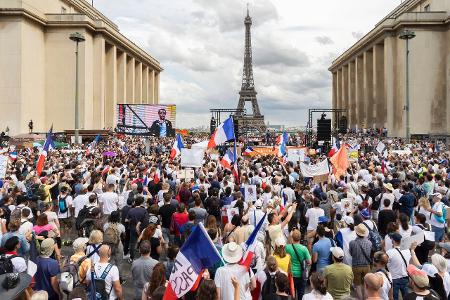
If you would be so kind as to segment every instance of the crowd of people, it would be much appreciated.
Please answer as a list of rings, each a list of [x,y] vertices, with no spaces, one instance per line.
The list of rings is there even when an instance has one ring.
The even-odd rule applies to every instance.
[[[205,270],[197,289],[188,292],[183,298],[204,300],[315,299],[450,299],[450,235],[447,230],[450,202],[450,156],[444,145],[418,141],[408,145],[401,140],[383,137],[384,152],[376,150],[379,139],[361,134],[341,135],[341,146],[359,144],[356,157],[352,157],[346,173],[337,177],[332,170],[327,177],[304,178],[299,164],[274,156],[241,156],[238,161],[239,176],[222,166],[215,156],[205,153],[203,167],[194,169],[194,178],[188,178],[181,170],[180,158],[170,159],[169,153],[173,143],[173,138],[108,137],[93,145],[73,145],[66,149],[55,149],[49,152],[43,171],[38,177],[36,166],[39,149],[16,149],[17,158],[10,161],[6,176],[0,182],[0,295],[12,299],[162,299],[172,271],[177,268],[176,259],[178,252],[197,225],[201,222],[224,261]],[[263,224],[257,234],[253,258],[249,270],[240,264],[244,251],[242,247],[262,219]],[[305,157],[305,164],[314,164],[324,159],[327,154],[316,151]],[[243,189],[248,185],[256,186],[256,201],[246,201]],[[203,140],[202,135],[185,138],[185,146]],[[132,286],[134,292],[125,297],[124,285]],[[130,264],[130,276],[124,276],[124,266]]]

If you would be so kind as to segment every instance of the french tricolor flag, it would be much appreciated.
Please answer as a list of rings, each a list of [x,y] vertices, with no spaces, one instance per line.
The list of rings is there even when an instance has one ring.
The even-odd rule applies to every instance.
[[[172,160],[179,155],[180,155],[182,147],[183,149],[184,147],[183,143],[181,137],[181,136],[182,135],[178,134],[177,135],[170,153],[170,160]]]
[[[251,234],[248,239],[243,246],[244,254],[241,261],[240,260],[239,264],[244,266],[248,269],[250,268],[251,262],[254,255],[256,244],[256,237],[262,226],[265,220],[267,214],[265,214],[261,219]]]
[[[12,160],[16,160],[17,158],[17,152],[15,151],[9,153],[9,158]]]
[[[277,137],[275,151],[277,156],[280,157],[284,157],[286,154],[286,145],[288,141],[288,134],[284,132],[283,134]]]
[[[178,253],[163,298],[163,300],[173,300],[181,298],[188,292],[196,289],[202,276],[203,271],[208,268],[214,266],[217,262],[221,261],[221,257],[207,233],[202,223],[199,223],[194,229],[187,240],[183,245]]]
[[[247,156],[253,153],[254,151],[252,147],[248,147],[244,150],[243,155],[246,156]]]
[[[222,123],[218,127],[214,132],[209,140],[207,148],[213,148],[226,142],[235,139],[234,128],[233,118],[231,117],[230,117]]]
[[[98,133],[94,140],[88,147],[86,151],[86,155],[89,155],[94,152],[94,150],[96,146],[100,140],[101,136]]]
[[[220,163],[223,167],[229,170],[231,170],[233,164],[236,158],[233,152],[230,148],[225,154]]]
[[[332,157],[340,148],[340,142],[338,138],[336,138],[335,142],[332,147],[328,154],[328,157]]]
[[[46,142],[45,140],[44,146],[39,156],[36,166],[36,172],[38,176],[40,176],[44,167],[45,161],[47,157],[49,149],[49,147],[53,144],[52,133],[52,127],[51,127],[47,135]]]

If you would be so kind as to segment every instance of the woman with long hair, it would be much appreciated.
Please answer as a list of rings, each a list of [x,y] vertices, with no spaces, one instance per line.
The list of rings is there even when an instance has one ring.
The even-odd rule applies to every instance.
[[[402,236],[402,238],[410,237],[412,232],[412,228],[409,222],[410,219],[406,214],[402,213],[399,216],[399,224],[400,222],[399,232]]]
[[[311,285],[311,292],[303,296],[302,300],[333,300],[333,298],[327,291],[325,283],[325,280],[323,276],[320,272],[315,272],[311,275],[310,279]]]
[[[391,222],[387,225],[387,233],[383,241],[383,245],[384,251],[386,251],[393,248],[393,243],[391,237],[390,239],[390,234],[399,231],[399,227],[397,223]]]
[[[152,275],[148,283],[145,284],[142,292],[142,296],[141,300],[151,300],[153,292],[159,287],[167,285],[166,284],[165,271],[165,267],[163,263],[159,263],[157,264],[156,264],[153,270]]]
[[[158,261],[161,253],[162,252],[162,248],[161,243],[159,238],[154,237],[157,227],[157,225],[153,224],[149,224],[142,232],[138,239],[138,240],[137,244],[139,248],[140,241],[141,242],[145,240],[149,241],[151,245],[151,257],[156,260]]]
[[[89,237],[88,245],[86,249],[86,254],[91,257],[92,264],[96,264],[100,259],[99,252],[99,250],[103,242],[103,233],[99,230],[92,230]]]

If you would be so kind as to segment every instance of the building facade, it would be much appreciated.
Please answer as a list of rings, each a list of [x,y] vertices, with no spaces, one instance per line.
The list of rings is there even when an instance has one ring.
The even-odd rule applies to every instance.
[[[412,135],[425,134],[437,135],[450,134],[450,0],[406,0],[377,24],[374,28],[334,61],[329,69],[332,73],[332,107],[345,109],[349,128],[386,128],[390,137],[405,137],[406,131],[406,41],[398,37],[405,30],[412,30],[416,36],[409,41],[409,55],[410,131]]]
[[[54,132],[75,128],[75,113],[76,43],[69,38],[72,33],[79,32],[85,37],[85,41],[79,44],[79,129],[96,129],[111,128],[115,126],[115,107],[117,103],[159,104],[160,73],[162,69],[159,62],[122,35],[115,24],[84,0],[0,0],[0,132],[8,126],[11,135],[28,132],[28,121],[33,120],[35,132],[46,132],[53,123]]]

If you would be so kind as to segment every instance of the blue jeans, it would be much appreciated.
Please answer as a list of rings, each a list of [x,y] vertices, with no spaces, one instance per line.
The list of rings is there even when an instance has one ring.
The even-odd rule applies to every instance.
[[[432,225],[431,224],[432,232],[436,233],[435,234],[435,241],[437,242],[441,242],[444,238],[445,231],[445,227],[443,228],[436,227]]]
[[[394,300],[398,300],[399,298],[398,294],[400,291],[402,295],[402,299],[404,299],[408,292],[408,288],[409,278],[407,277],[403,277],[398,279],[393,279],[393,296]]]

